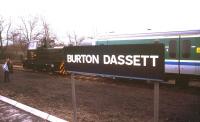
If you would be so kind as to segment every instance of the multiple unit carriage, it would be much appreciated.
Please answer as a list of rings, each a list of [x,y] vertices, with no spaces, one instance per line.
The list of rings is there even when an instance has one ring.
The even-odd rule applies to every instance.
[[[96,43],[98,45],[107,45],[128,44],[140,44],[159,43],[163,43],[165,46],[165,72],[167,73],[174,74],[178,74],[197,75],[195,76],[200,75],[200,30],[197,30],[193,31],[183,31],[171,32],[153,33],[149,34],[149,33],[145,34],[125,35],[112,35],[99,38]]]
[[[135,34],[129,34],[113,35],[99,36],[95,41],[95,45],[113,45],[134,44],[144,44],[161,43],[165,45],[165,72],[167,77],[165,78],[169,78],[174,79],[174,78],[179,79],[184,77],[184,79],[191,78],[199,78],[200,76],[200,30],[193,30],[189,31],[184,31],[162,32],[151,33]],[[64,59],[65,57],[63,52],[64,48],[61,49],[60,49],[56,53],[56,49],[43,49],[43,51],[42,51],[38,49],[34,51],[33,50],[28,52],[27,67],[32,68],[40,66],[42,68],[43,68],[48,65],[50,66],[55,65],[53,66],[58,67],[54,69],[59,69],[60,65]],[[30,53],[35,53],[33,52],[37,52],[37,56],[29,56],[33,54],[28,54]],[[33,66],[33,61],[35,61],[34,65]],[[47,55],[45,56],[39,56],[41,55]],[[82,44],[84,45],[84,41]],[[90,44],[94,44],[94,42]],[[88,41],[87,44],[88,46]]]
[[[178,83],[178,81],[180,81],[184,84],[188,82],[183,82],[189,80],[189,78],[199,78],[200,76],[200,30],[193,30],[189,31],[180,31],[152,33],[138,34],[134,34],[114,35],[102,36],[97,40],[96,44],[99,45],[112,45],[133,44],[142,44],[157,43],[161,43],[165,45],[165,67],[166,79],[176,79]]]

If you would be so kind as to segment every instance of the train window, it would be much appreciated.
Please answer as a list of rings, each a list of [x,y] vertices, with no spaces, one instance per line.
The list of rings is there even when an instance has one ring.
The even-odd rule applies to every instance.
[[[176,58],[176,47],[177,45],[176,40],[170,40],[169,45],[169,57],[172,58]]]
[[[189,40],[183,40],[182,43],[181,47],[182,49],[182,57],[185,58],[189,58],[190,56],[191,45],[191,41]]]

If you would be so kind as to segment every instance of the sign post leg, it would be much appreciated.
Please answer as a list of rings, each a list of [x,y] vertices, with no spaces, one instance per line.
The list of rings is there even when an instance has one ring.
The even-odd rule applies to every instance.
[[[74,74],[71,74],[71,79],[72,93],[72,98],[73,112],[73,122],[77,122],[77,114],[76,101],[75,87],[75,85]]]
[[[156,81],[154,83],[154,122],[158,122],[159,120],[159,83],[160,82]]]

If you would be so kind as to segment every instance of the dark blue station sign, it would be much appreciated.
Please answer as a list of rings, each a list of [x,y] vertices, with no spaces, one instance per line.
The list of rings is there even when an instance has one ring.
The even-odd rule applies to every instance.
[[[66,47],[65,50],[65,66],[66,70],[71,72],[78,73],[91,73],[99,75],[103,75],[121,77],[132,78],[143,79],[147,79],[159,81],[162,81],[164,77],[164,45],[162,44],[138,44],[134,45],[111,45],[89,46],[82,46]]]

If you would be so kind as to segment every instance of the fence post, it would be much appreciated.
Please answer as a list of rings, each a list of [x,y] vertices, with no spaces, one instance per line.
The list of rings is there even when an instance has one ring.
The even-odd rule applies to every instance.
[[[77,112],[76,103],[76,99],[75,86],[75,82],[74,75],[72,72],[71,76],[71,80],[72,92],[72,98],[73,112],[73,122],[77,122]]]
[[[154,81],[154,122],[158,122],[159,120],[159,82],[158,81]]]

